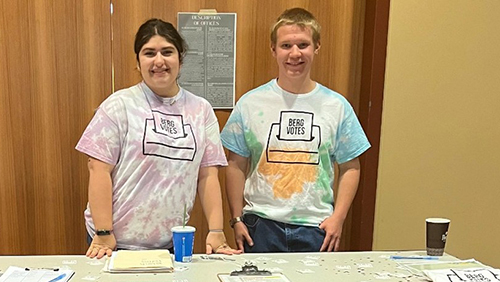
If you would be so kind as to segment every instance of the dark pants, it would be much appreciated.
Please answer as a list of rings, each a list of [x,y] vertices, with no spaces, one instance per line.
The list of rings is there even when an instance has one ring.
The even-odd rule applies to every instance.
[[[325,236],[326,232],[318,227],[305,226],[283,223],[263,218],[253,214],[244,214],[243,221],[247,227],[249,234],[253,240],[254,244],[251,248],[246,242],[243,249],[247,253],[287,252],[319,252]]]

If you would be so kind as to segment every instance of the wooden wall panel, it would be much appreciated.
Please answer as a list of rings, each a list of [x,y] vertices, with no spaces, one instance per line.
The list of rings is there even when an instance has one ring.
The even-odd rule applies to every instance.
[[[81,254],[85,249],[86,232],[83,223],[83,211],[87,198],[88,176],[85,157],[73,148],[92,115],[95,108],[111,91],[111,57],[109,4],[100,1],[28,0],[12,1],[0,0],[1,10],[0,43],[0,67],[0,133],[4,136],[0,141],[0,238],[9,244],[0,244],[0,254]]]
[[[113,59],[116,89],[127,87],[141,81],[140,75],[136,68],[136,61],[133,49],[134,35],[140,25],[149,18],[156,17],[177,24],[177,12],[196,12],[202,9],[215,9],[219,12],[237,12],[236,94],[238,98],[247,91],[274,78],[277,74],[277,66],[270,50],[270,27],[277,17],[287,8],[298,7],[306,8],[314,14],[322,25],[321,49],[312,70],[312,77],[326,86],[339,92],[348,98],[357,110],[359,101],[359,90],[364,14],[364,1],[346,0],[320,0],[314,1],[298,0],[188,0],[113,0]],[[207,226],[198,201],[192,213],[191,224],[197,227],[195,252],[203,252]],[[223,192],[226,236],[233,247],[232,231],[227,225],[229,209]],[[228,110],[216,110],[221,129],[230,114]],[[343,249],[349,249],[350,222],[348,222],[344,230]],[[223,186],[224,169],[220,170],[220,178]]]
[[[317,81],[341,93],[350,99],[353,104],[357,105],[359,90],[359,66],[362,42],[364,11],[364,5],[363,1],[343,0],[330,1],[324,0],[311,1],[301,0],[275,0],[271,1],[259,0],[233,0],[229,1],[175,0],[166,1],[162,0],[133,1],[119,0],[114,0],[114,14],[113,18],[114,34],[113,48],[115,56],[115,84],[117,89],[126,87],[140,80],[133,51],[133,41],[135,33],[140,25],[146,20],[153,17],[161,18],[175,24],[177,20],[177,12],[195,12],[201,9],[215,9],[219,12],[234,12],[238,13],[237,40],[237,64],[236,91],[238,97],[256,86],[264,83],[277,75],[277,67],[271,53],[269,35],[271,25],[281,12],[288,8],[297,7],[304,7],[313,13],[322,25],[322,48],[315,59],[323,63],[313,65],[312,75]]]
[[[25,1],[0,1],[1,11],[9,11],[2,13],[0,33],[0,62],[0,110],[0,132],[2,136],[0,143],[0,238],[10,244],[0,244],[1,253],[17,250],[23,245],[29,243],[19,238],[18,230],[27,230],[28,225],[25,204],[21,199],[25,199],[25,189],[26,185],[25,178],[24,160],[14,161],[23,146],[22,132],[15,127],[22,124],[22,121],[12,119],[22,117],[22,111],[20,107],[27,102],[29,95],[19,95],[19,93],[28,93],[29,86],[26,82],[27,75],[23,75],[21,66],[27,66],[30,60],[22,43],[28,41],[27,33],[21,32],[27,29],[26,21],[16,21],[16,18],[27,18],[27,11],[21,8]],[[13,96],[20,96],[17,101],[13,101]],[[18,68],[11,68],[10,65],[18,65]]]

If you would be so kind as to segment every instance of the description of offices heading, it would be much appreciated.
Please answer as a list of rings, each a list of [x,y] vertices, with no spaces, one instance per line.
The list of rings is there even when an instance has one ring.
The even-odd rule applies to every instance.
[[[188,44],[188,49],[181,70],[181,74],[179,81],[180,86],[195,94],[208,100],[214,108],[225,109],[233,107],[235,98],[235,64],[236,42],[236,13],[201,14],[197,13],[178,13],[178,30]]]

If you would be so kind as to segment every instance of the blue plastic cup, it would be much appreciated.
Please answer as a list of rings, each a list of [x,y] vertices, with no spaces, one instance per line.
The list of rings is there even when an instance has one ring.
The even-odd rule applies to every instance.
[[[175,262],[191,262],[192,258],[194,243],[194,239],[195,227],[189,226],[176,226],[171,229],[173,236],[173,241],[175,257]]]

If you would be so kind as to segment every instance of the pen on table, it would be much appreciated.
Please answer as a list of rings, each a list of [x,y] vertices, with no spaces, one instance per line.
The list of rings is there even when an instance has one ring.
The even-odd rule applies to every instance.
[[[429,256],[401,256],[393,255],[389,257],[392,259],[410,259],[427,260],[439,260],[439,257]]]
[[[211,256],[207,255],[203,255],[202,254],[201,259],[208,260],[213,260],[230,261],[235,261],[235,259],[228,258],[219,256]]]
[[[55,282],[60,280],[64,278],[66,275],[65,273],[62,274],[49,281],[50,282]]]
[[[40,268],[31,268],[27,267],[26,266],[25,271],[36,270],[48,270],[59,271],[59,268],[48,268],[44,267]]]

